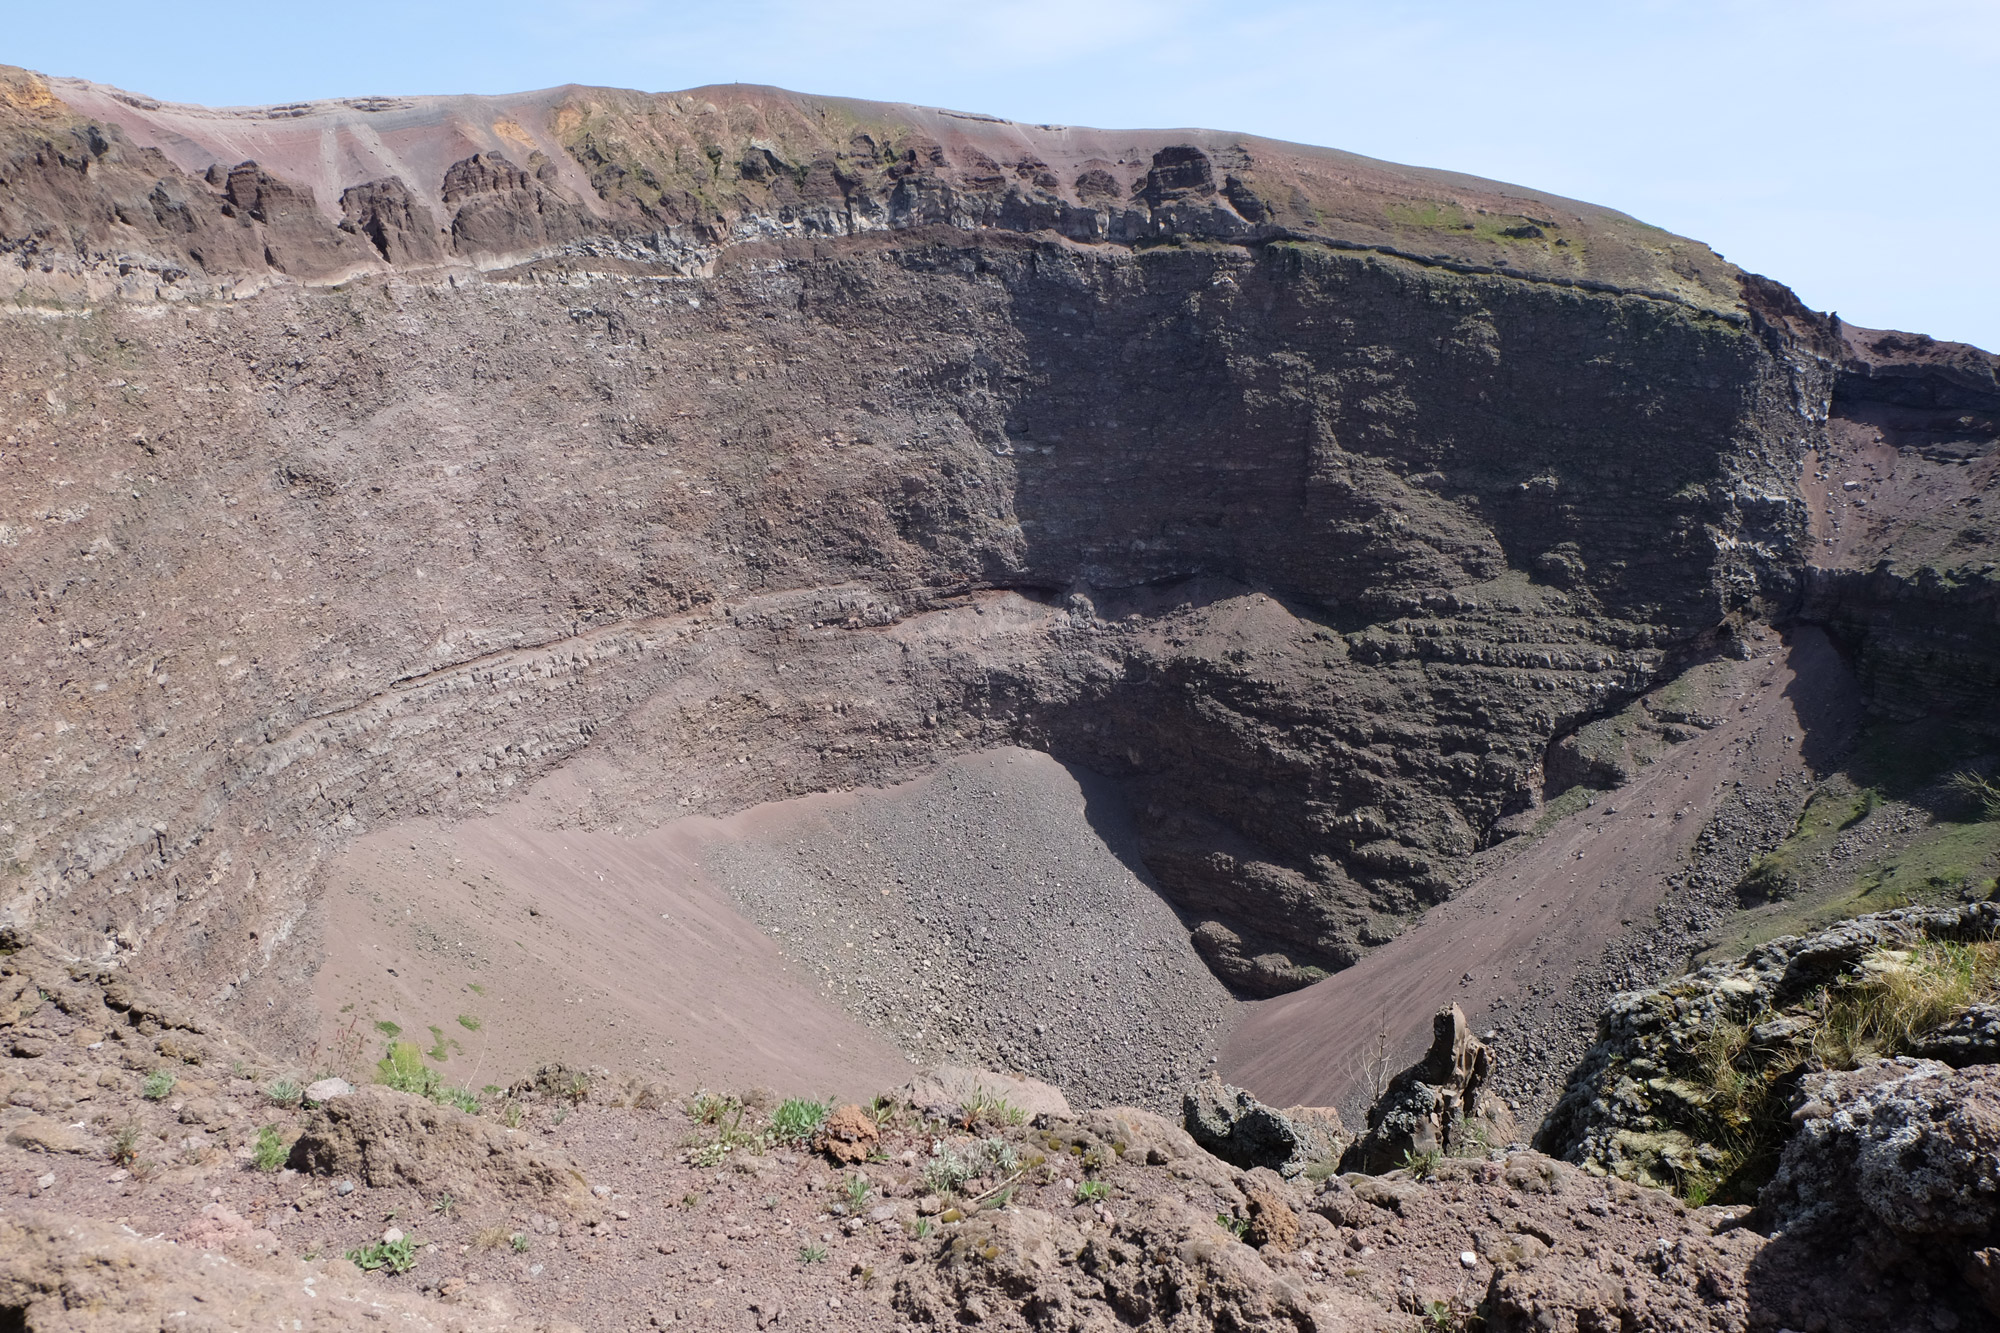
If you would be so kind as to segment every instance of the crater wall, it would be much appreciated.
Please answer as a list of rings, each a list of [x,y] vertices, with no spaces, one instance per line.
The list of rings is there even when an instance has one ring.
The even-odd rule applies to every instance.
[[[295,979],[312,968],[319,869],[332,848],[401,816],[476,813],[588,749],[601,773],[575,819],[620,828],[921,773],[943,757],[1004,744],[1036,747],[1126,784],[1143,861],[1218,975],[1246,995],[1287,991],[1347,964],[1456,888],[1469,855],[1538,803],[1550,741],[1731,640],[1733,623],[1799,606],[1813,537],[1799,478],[1823,450],[1840,357],[1825,323],[1690,243],[1605,211],[1498,185],[1234,136],[1067,131],[740,89],[650,101],[570,89],[499,102],[208,113],[10,75],[0,216],[13,264],[0,383],[0,599],[15,635],[6,690],[5,908],[84,954],[131,952],[165,984],[304,1030]],[[285,179],[305,127],[355,144],[372,115],[376,157],[334,156],[325,178]],[[197,174],[253,139],[268,163]]]

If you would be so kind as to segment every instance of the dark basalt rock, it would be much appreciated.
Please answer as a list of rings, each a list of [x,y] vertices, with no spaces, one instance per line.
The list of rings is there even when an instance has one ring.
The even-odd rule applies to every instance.
[[[392,177],[367,183],[344,190],[340,201],[346,220],[342,225],[369,240],[385,261],[401,266],[442,260],[444,252],[438,237],[438,227],[429,210],[419,203],[400,179]]]
[[[1281,1111],[1263,1104],[1248,1093],[1213,1078],[1188,1092],[1184,1099],[1184,1122],[1190,1136],[1203,1148],[1227,1162],[1247,1170],[1265,1167],[1287,1178],[1299,1176],[1316,1165],[1332,1166],[1350,1139],[1337,1112],[1329,1109],[1296,1107]]]
[[[1915,1053],[1919,1057],[1935,1060],[1956,1068],[1987,1064],[2000,1064],[2000,1004],[1978,1004],[1970,1007],[1922,1038]]]
[[[1462,1155],[1505,1146],[1519,1135],[1505,1104],[1487,1092],[1496,1065],[1492,1048],[1474,1036],[1462,1011],[1453,1004],[1435,1014],[1433,1043],[1423,1058],[1395,1076],[1367,1115],[1368,1131],[1348,1148],[1341,1161],[1341,1171],[1381,1174],[1430,1155]]]
[[[1988,1065],[1955,1071],[1936,1062],[1905,1057],[1848,1071],[1810,1074],[1802,1085],[1794,1135],[1786,1146],[1776,1175],[1758,1198],[1758,1223],[1778,1238],[1762,1262],[1776,1267],[1798,1254],[1817,1255],[1831,1272],[1820,1297],[1830,1311],[1859,1304],[1841,1290],[1855,1281],[1929,1291],[1970,1318],[2000,1317],[2000,1289],[1993,1279],[2000,1248],[2000,1068]]]

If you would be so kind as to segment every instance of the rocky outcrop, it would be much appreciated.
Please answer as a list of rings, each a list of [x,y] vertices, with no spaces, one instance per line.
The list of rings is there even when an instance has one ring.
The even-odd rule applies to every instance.
[[[1513,1144],[1520,1135],[1506,1104],[1489,1089],[1496,1066],[1494,1050],[1473,1034],[1463,1012],[1454,1004],[1435,1014],[1432,1045],[1421,1060],[1395,1075],[1367,1115],[1367,1130],[1348,1147],[1341,1159],[1341,1171],[1375,1175],[1410,1165],[1415,1159],[1433,1162],[1447,1155],[1476,1155]]]
[[[900,1091],[904,1100],[930,1114],[949,1119],[967,1117],[1030,1121],[1044,1117],[1069,1119],[1073,1111],[1062,1090],[1039,1080],[980,1069],[940,1066],[928,1070]]]
[[[1912,1054],[1957,1068],[1975,1065],[2000,1064],[2000,1004],[1980,1003],[1968,1007],[1939,1026],[1919,1036]]]
[[[1776,1175],[1758,1201],[1762,1220],[1775,1230],[1789,1232],[1848,1227],[1859,1221],[1902,1237],[1963,1238],[1976,1249],[2000,1240],[2000,1069],[1982,1066],[1959,1071],[1938,1063],[1905,1057],[1847,1071],[1810,1074],[1801,1087],[1793,1134]]]
[[[1188,1133],[1203,1149],[1243,1169],[1269,1169],[1288,1179],[1318,1169],[1321,1174],[1331,1170],[1352,1140],[1337,1111],[1327,1108],[1292,1107],[1282,1111],[1264,1105],[1246,1092],[1213,1077],[1186,1093],[1182,1117]]]
[[[586,214],[549,188],[541,178],[519,168],[502,155],[482,153],[454,164],[445,174],[440,197],[451,214],[450,230],[453,246],[459,253],[473,255],[527,256],[582,236],[589,226]]]
[[[1715,1120],[1717,1061],[1726,1057],[1765,1070],[1767,1080],[1800,1068],[1827,1014],[1820,1001],[1830,985],[1864,976],[1867,969],[1900,966],[1898,951],[1924,941],[1984,941],[2000,937],[2000,903],[1977,903],[1952,910],[1909,909],[1856,918],[1810,937],[1785,937],[1760,946],[1738,961],[1712,965],[1659,986],[1616,996],[1599,1020],[1598,1039],[1536,1136],[1537,1147],[1595,1170],[1650,1184],[1675,1185],[1748,1166],[1744,1188],[1753,1190],[1772,1163],[1735,1162],[1725,1144],[1725,1125]],[[1981,1011],[1972,1011],[1919,1040],[1931,1049],[1973,1057],[1980,1052]],[[1719,1055],[1717,1043],[1732,1032],[1741,1034],[1741,1046]]]
[[[1933,1304],[1975,1327],[2000,1318],[2000,1297],[1992,1278],[2000,1252],[2000,1067],[1984,1065],[1958,1071],[1931,1061],[1905,1058],[1806,1077],[1794,1116],[1797,1124],[1775,1176],[1758,1201],[1759,1222],[1777,1237],[1763,1264],[1773,1271],[1805,1263],[1805,1255],[1820,1255],[1824,1275],[1817,1288],[1800,1288],[1788,1313],[1798,1326],[1867,1327],[1869,1318],[1895,1319],[1905,1299]]]
[[[1837,372],[1830,401],[1829,450],[1816,480],[1823,484],[1826,521],[1801,587],[1797,616],[1823,625],[1853,662],[1878,715],[1897,723],[1944,715],[1993,737],[2000,734],[2000,535],[1990,506],[2000,452],[2000,357],[1973,347],[1906,333],[1844,326],[1835,321]]]
[[[562,1152],[534,1142],[522,1133],[406,1093],[372,1085],[329,1101],[311,1114],[289,1158],[295,1169],[322,1175],[351,1174],[372,1187],[403,1185],[465,1201],[508,1201],[584,1212],[592,1203],[587,1182]]]
[[[367,239],[386,262],[405,267],[437,262],[445,256],[434,217],[400,178],[390,177],[350,187],[342,193],[340,203],[344,219],[340,226]]]

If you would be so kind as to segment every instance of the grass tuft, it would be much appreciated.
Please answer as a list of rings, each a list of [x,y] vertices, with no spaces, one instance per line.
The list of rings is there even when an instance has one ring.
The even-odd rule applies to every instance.
[[[277,1171],[285,1162],[289,1154],[289,1149],[275,1125],[266,1125],[260,1129],[253,1149],[255,1166],[258,1171],[268,1173]]]
[[[348,1251],[345,1257],[364,1271],[383,1270],[394,1276],[410,1271],[416,1264],[416,1243],[414,1237],[406,1235],[394,1242],[382,1241]]]
[[[799,1143],[810,1139],[818,1130],[832,1109],[829,1103],[802,1099],[788,1099],[780,1104],[772,1114],[770,1131],[774,1140],[783,1143]]]

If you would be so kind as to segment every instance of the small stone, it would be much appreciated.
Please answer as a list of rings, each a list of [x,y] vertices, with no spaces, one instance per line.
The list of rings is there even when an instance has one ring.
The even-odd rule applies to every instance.
[[[386,1244],[396,1244],[404,1239],[404,1233],[399,1229],[391,1227],[382,1234],[382,1242]]]
[[[38,1189],[45,1190],[52,1188],[57,1180],[54,1172],[48,1172],[36,1179],[36,1185]]]
[[[1474,1251],[1464,1251],[1459,1254],[1459,1260],[1462,1266],[1468,1270],[1477,1268],[1478,1256]]]
[[[597,1197],[602,1198],[606,1198],[610,1196],[612,1192],[611,1188],[607,1185],[600,1184],[592,1187],[592,1194]]]
[[[334,1185],[334,1190],[337,1195],[344,1196],[352,1194],[356,1188],[353,1180],[343,1180]]]
[[[344,1096],[351,1095],[355,1090],[354,1086],[345,1080],[335,1077],[331,1077],[313,1082],[304,1089],[303,1096],[304,1100],[315,1103],[323,1103]]]

